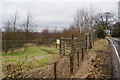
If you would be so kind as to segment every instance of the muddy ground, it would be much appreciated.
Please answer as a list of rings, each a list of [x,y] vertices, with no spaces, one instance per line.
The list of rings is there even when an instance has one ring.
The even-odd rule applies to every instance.
[[[102,48],[99,49],[93,49],[93,51],[91,51],[96,53],[94,55],[90,53],[89,56],[90,58],[84,62],[82,66],[81,66],[79,70],[74,77],[75,78],[113,78],[113,72],[114,68],[113,70],[112,60],[111,56],[112,52],[111,47],[110,49],[109,44],[107,44],[100,47]]]
[[[79,67],[78,64],[78,60],[76,55],[74,56],[74,60],[73,73],[70,73],[70,60],[69,56],[60,56],[58,60],[57,61],[56,74],[56,78],[112,78],[112,71],[113,69],[111,61],[111,51],[108,49],[110,49],[108,45],[108,44],[103,45],[100,43],[101,44],[101,48],[99,49],[93,49],[97,46],[92,47],[94,48],[90,50],[88,54],[86,52],[84,55],[84,59],[82,62],[81,55],[79,57]],[[37,68],[30,70],[28,70],[27,72],[23,72],[20,74],[15,76],[18,78],[55,78],[54,67],[54,63],[51,64],[41,68]]]

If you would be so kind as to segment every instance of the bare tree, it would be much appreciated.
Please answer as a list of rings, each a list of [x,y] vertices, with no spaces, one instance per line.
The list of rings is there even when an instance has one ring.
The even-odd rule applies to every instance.
[[[88,17],[89,27],[90,31],[93,32],[95,23],[97,11],[95,7],[91,6],[90,7],[90,8],[88,12],[89,16],[88,14],[89,19]]]
[[[26,20],[24,24],[23,23],[23,28],[25,32],[26,37],[26,41],[29,37],[29,32],[33,31],[32,30],[32,17],[29,13],[26,18]]]
[[[85,23],[86,15],[87,15],[84,9],[79,9],[76,14],[74,20],[74,26],[78,28],[78,29],[80,33],[81,31],[85,26],[84,21]]]
[[[16,12],[14,17],[13,24],[13,30],[15,31],[16,30],[16,26],[17,18],[17,12]]]
[[[75,15],[74,22],[74,26],[78,28],[78,30],[80,33],[86,29],[89,29],[91,32],[93,29],[93,28],[95,21],[95,17],[96,13],[94,9],[93,8],[89,9],[90,10],[83,8],[79,8],[81,9],[78,9],[77,13]]]
[[[110,26],[111,23],[115,21],[114,15],[113,14],[109,12],[104,12],[106,13],[100,13],[97,15],[96,24],[101,26],[105,29],[109,27],[107,26]]]
[[[10,17],[8,21],[9,21],[11,28],[13,32],[16,31],[17,27],[17,18],[18,20],[17,10],[14,15],[13,17],[12,15],[11,19]],[[8,22],[7,21],[7,23],[8,23]]]
[[[12,32],[16,30],[17,26],[16,27],[17,23],[16,25],[17,21],[17,11],[14,16],[14,17],[9,18],[5,23],[3,26],[3,28],[5,31],[6,32]]]

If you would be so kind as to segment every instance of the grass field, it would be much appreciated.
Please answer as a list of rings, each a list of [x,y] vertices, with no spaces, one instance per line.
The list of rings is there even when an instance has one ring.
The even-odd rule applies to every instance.
[[[26,48],[24,52],[24,49],[20,49],[12,51],[7,52],[9,53],[4,53],[3,51],[2,56],[2,61],[3,69],[9,65],[13,65],[11,66],[15,67],[23,63],[25,64],[22,65],[22,69],[25,70],[27,70],[32,69],[38,67],[44,67],[44,66],[53,62],[58,58],[58,49],[55,48],[55,46],[48,46],[50,47],[44,46],[30,46]]]

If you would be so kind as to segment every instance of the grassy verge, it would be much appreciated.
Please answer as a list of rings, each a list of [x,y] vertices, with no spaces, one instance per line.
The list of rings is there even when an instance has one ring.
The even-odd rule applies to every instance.
[[[94,58],[92,58],[91,63],[92,67],[93,67],[91,71],[90,70],[90,74],[89,72],[87,78],[111,78],[112,76],[112,68],[111,59],[111,55],[110,57],[111,51],[108,49],[110,49],[108,45],[109,45],[107,40],[105,39],[100,39],[96,41],[94,47],[93,45],[93,49],[90,50],[91,57],[92,56],[94,56]],[[92,53],[94,54],[91,54]]]
[[[96,41],[92,49],[91,48],[89,52],[91,55],[91,53],[95,54],[99,53],[96,51],[107,50],[108,48],[108,41],[105,39],[100,39]]]
[[[93,46],[94,47],[89,50],[89,54],[84,58],[84,62],[80,65],[80,68],[76,75],[75,74],[74,78],[78,77],[76,78],[81,78],[90,79],[88,78],[93,79],[91,78],[96,79],[102,79],[102,78],[104,79],[110,78],[108,74],[109,74],[110,70],[109,72],[108,70],[110,66],[109,61],[110,63],[109,57],[110,59],[109,54],[110,54],[109,52],[108,43],[107,39],[98,39]],[[107,78],[106,77],[107,75]]]
[[[12,70],[13,68],[18,69],[20,66],[20,64],[23,71],[24,71],[39,67],[43,67],[46,66],[46,65],[51,63],[55,61],[58,57],[58,49],[57,49],[53,46],[45,47],[47,46],[31,46],[27,47],[25,51],[22,49],[16,50],[11,53],[11,51],[7,52],[9,53],[4,53],[3,51],[2,56],[2,63],[4,72],[9,72],[7,71],[12,72]],[[8,68],[10,69],[5,69]],[[12,73],[8,73],[10,74]]]

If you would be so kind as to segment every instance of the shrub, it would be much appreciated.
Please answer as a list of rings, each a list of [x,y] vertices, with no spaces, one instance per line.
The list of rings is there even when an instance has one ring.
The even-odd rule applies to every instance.
[[[118,29],[114,29],[112,32],[112,37],[120,37],[120,28],[116,28]]]
[[[100,38],[105,38],[106,34],[103,27],[98,27],[96,30],[97,37]]]

